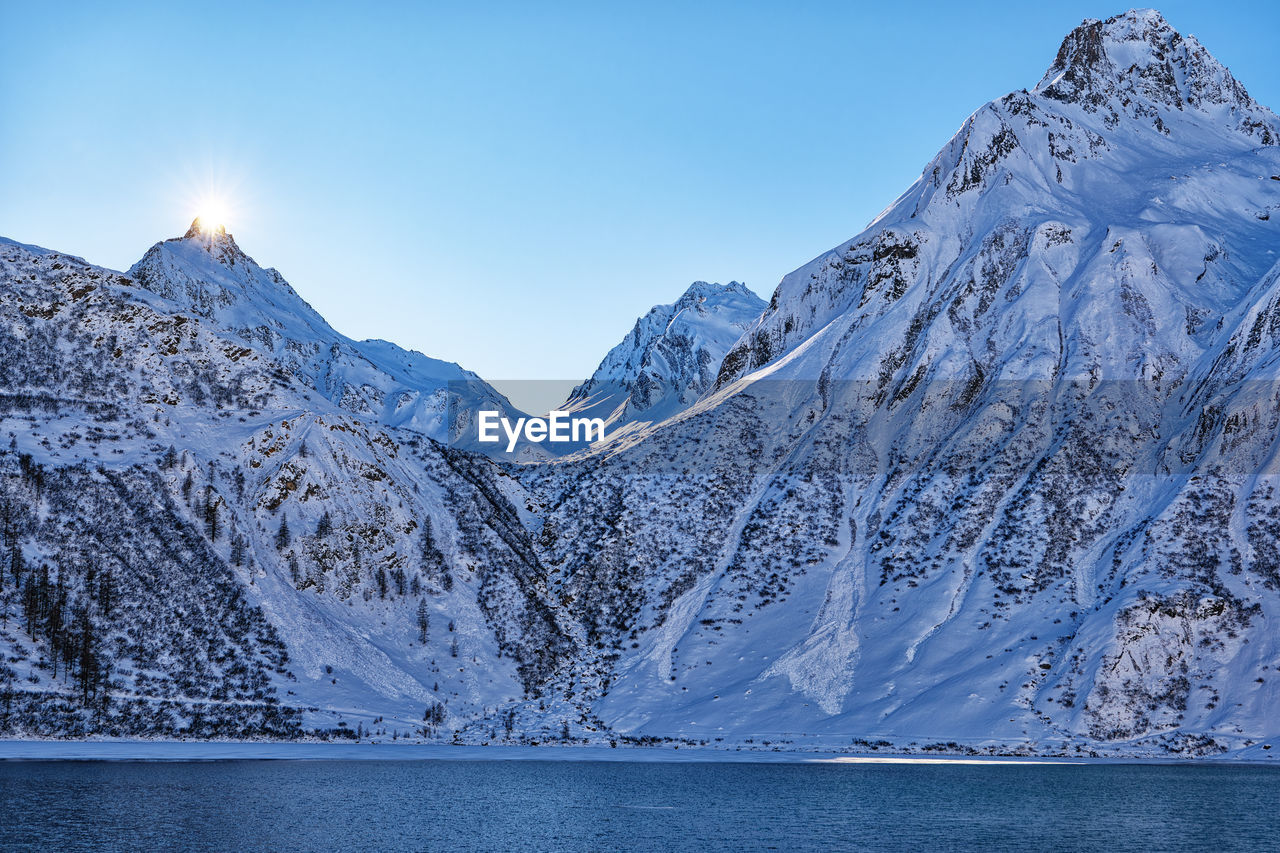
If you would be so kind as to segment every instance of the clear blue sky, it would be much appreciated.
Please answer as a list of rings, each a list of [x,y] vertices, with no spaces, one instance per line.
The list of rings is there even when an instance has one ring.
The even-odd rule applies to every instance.
[[[1084,17],[1107,17],[1126,8],[1112,3],[639,3],[383,4],[370,11],[353,4],[278,6],[264,3],[58,4],[0,0],[5,46],[0,55],[0,235],[69,252],[120,270],[129,267],[153,242],[185,231],[197,197],[213,188],[233,203],[227,226],[260,264],[277,267],[337,329],[356,338],[383,337],[497,378],[584,378],[648,306],[675,299],[692,280],[743,280],[766,299],[782,275],[856,233],[908,185],[968,115],[986,101],[1038,82],[1065,34]],[[1264,103],[1280,108],[1279,3],[1167,3],[1160,8],[1175,27],[1196,34]]]

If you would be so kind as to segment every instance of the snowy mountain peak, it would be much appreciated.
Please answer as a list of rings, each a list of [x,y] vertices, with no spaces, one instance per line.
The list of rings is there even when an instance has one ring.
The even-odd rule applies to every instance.
[[[727,284],[711,283],[704,281],[695,281],[683,294],[676,304],[690,303],[723,295],[733,294],[754,297],[753,293],[741,282],[732,281]]]
[[[1180,34],[1155,9],[1131,10],[1103,21],[1088,19],[1065,37],[1054,62],[1033,92],[1050,99],[1081,104],[1088,112],[1108,107],[1136,117],[1150,114],[1151,106],[1212,112],[1217,106],[1252,114],[1244,129],[1258,125],[1271,125],[1262,144],[1274,144],[1274,116],[1255,102],[1238,80],[1193,37]]]
[[[175,302],[204,318],[237,329],[265,326],[278,329],[287,324],[284,318],[291,314],[315,332],[331,333],[329,326],[293,289],[276,270],[263,268],[242,250],[222,225],[209,228],[197,218],[182,237],[169,239],[156,244],[129,270],[129,275],[147,289]]]
[[[657,305],[637,321],[631,332],[607,354],[591,378],[573,391],[566,408],[605,418],[612,426],[631,421],[642,415],[646,421],[671,415],[698,399],[713,383],[722,357],[767,305],[743,284],[735,281],[725,285],[697,280],[673,304]]]
[[[1174,291],[1185,304],[1169,305],[1170,318],[1179,311],[1195,318],[1187,327],[1195,333],[1213,316],[1222,316],[1275,260],[1256,248],[1274,239],[1275,192],[1262,176],[1274,174],[1280,119],[1249,96],[1242,85],[1192,37],[1179,35],[1156,11],[1133,11],[1102,21],[1086,21],[1067,36],[1049,72],[1033,91],[1016,91],[979,108],[925,168],[919,180],[862,233],[783,278],[767,310],[725,357],[719,379],[721,387],[788,354],[821,330],[850,325],[861,331],[894,323],[893,332],[850,339],[839,345],[864,348],[845,365],[862,364],[847,375],[861,379],[881,374],[876,357],[887,355],[898,335],[908,335],[892,360],[919,348],[921,379],[935,366],[946,373],[1001,370],[993,361],[1028,343],[1019,331],[1055,322],[1060,309],[1070,321],[1111,318],[1114,306],[1066,310],[1055,291],[1074,298],[1086,293],[1062,283],[1079,274],[1104,302],[1125,288],[1101,287],[1101,281],[1129,282],[1144,263],[1170,292],[1153,285],[1152,306]],[[1123,374],[1148,346],[1136,339],[1123,345],[1111,329],[1077,329],[1088,350]],[[1035,300],[1021,284],[998,300],[999,283],[1019,269],[1041,267],[1052,285]],[[1062,353],[1055,335],[1030,362],[1051,370],[1061,356],[1085,351],[1068,346]],[[1134,320],[1139,339],[1155,335],[1154,327]],[[1204,342],[1185,342],[1191,348],[1176,357],[1187,360]],[[1228,252],[1220,234],[1242,238]],[[990,322],[993,338],[983,341],[978,330]],[[1008,302],[1017,305],[1009,314],[991,310]],[[922,334],[928,329],[940,337],[926,346]]]
[[[715,312],[729,306],[750,306],[761,300],[743,284],[735,281],[725,284],[697,281],[692,284],[672,306],[655,306],[650,313],[657,312],[665,314],[665,309],[670,308],[669,324],[684,311],[692,308],[702,312]],[[757,313],[764,308],[762,304]]]
[[[127,273],[142,287],[176,304],[181,311],[193,313],[212,325],[273,356],[294,375],[345,410],[374,417],[388,424],[413,428],[440,440],[449,440],[457,425],[450,423],[450,400],[478,400],[493,408],[511,410],[510,403],[471,372],[454,363],[431,358],[384,341],[354,341],[333,329],[275,269],[263,268],[244,252],[222,226],[210,229],[197,219],[183,237],[166,240],[153,246]]]
[[[224,267],[231,268],[241,266],[251,269],[260,269],[253,260],[238,245],[231,234],[227,232],[223,224],[208,223],[197,217],[183,236],[166,241],[164,243],[180,243],[201,249]],[[279,278],[275,271],[271,270],[271,278]]]

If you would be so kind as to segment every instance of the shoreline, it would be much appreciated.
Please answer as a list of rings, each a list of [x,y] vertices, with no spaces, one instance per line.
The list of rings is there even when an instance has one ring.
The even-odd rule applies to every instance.
[[[1280,767],[1276,760],[1248,757],[1132,757],[923,755],[898,753],[858,753],[850,751],[766,751],[684,747],[520,746],[516,745],[486,746],[368,743],[348,744],[275,742],[104,740],[82,741],[44,740],[0,740],[0,762],[57,761],[186,762],[278,760],[328,761],[566,761],[637,763],[735,763],[845,765],[859,766],[872,765],[1045,766],[1126,765]]]

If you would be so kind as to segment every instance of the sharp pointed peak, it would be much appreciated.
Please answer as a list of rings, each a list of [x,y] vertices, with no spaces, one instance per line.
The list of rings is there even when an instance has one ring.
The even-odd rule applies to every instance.
[[[182,237],[171,238],[156,245],[155,249],[183,244],[200,248],[224,266],[236,266],[245,262],[252,263],[252,259],[241,249],[222,223],[216,223],[201,217],[196,217]]]
[[[1034,91],[1055,100],[1079,103],[1092,110],[1113,99],[1127,106],[1135,96],[1155,105],[1183,110],[1187,106],[1202,108],[1212,104],[1227,104],[1248,109],[1257,106],[1226,68],[1193,37],[1179,32],[1155,9],[1133,9],[1103,20],[1087,19],[1065,36],[1053,63]]]
[[[224,224],[208,222],[198,215],[192,222],[182,239],[189,240],[193,239],[208,242],[232,239],[226,230]]]
[[[155,264],[168,264],[201,269],[197,275],[211,274],[218,267],[231,271],[238,277],[262,275],[274,282],[286,286],[288,285],[275,269],[261,267],[241,249],[232,236],[221,223],[214,225],[197,217],[182,236],[168,238],[154,244],[130,270],[131,274],[142,274]]]

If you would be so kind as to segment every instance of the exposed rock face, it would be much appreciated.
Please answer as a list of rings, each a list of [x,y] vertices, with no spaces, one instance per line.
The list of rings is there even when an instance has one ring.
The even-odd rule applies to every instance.
[[[1236,117],[1235,129],[1255,137],[1260,145],[1276,144],[1275,125],[1237,80],[1192,36],[1179,35],[1157,12],[1141,9],[1103,21],[1087,21],[1065,38],[1055,61],[1034,91],[1045,98],[1082,105],[1086,110],[1102,112],[1113,127],[1122,115],[1136,119],[1159,117],[1153,106],[1183,111],[1191,110],[1220,115],[1228,111]]]

